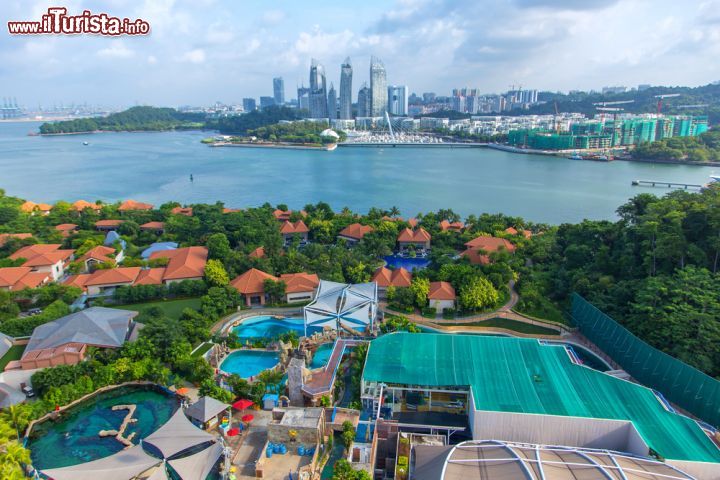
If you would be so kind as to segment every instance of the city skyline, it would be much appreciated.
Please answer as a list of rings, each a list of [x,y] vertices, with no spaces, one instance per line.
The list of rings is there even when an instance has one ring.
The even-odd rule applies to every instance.
[[[170,1],[141,3],[118,0],[110,2],[74,0],[67,5],[71,11],[89,10],[148,20],[152,32],[146,37],[50,36],[0,36],[0,80],[4,96],[15,97],[24,105],[81,102],[110,105],[153,104],[166,105],[209,104],[217,100],[238,104],[242,98],[270,95],[268,84],[273,76],[283,77],[289,89],[306,78],[308,58],[318,57],[327,68],[326,75],[338,85],[343,58],[381,57],[392,74],[387,80],[398,85],[410,84],[412,92],[445,92],[456,85],[473,85],[485,92],[502,92],[511,84],[525,84],[541,90],[599,89],[606,85],[701,85],[720,79],[720,67],[715,60],[720,52],[719,1],[704,1],[694,10],[668,1],[652,2],[645,0],[570,2],[566,0],[524,0],[477,2],[450,0],[415,2],[404,0],[389,5],[374,0],[353,8],[322,1],[310,7],[282,2],[271,8],[259,2],[246,2],[239,11],[229,2],[206,0],[192,4]],[[0,5],[0,16],[6,21],[38,18],[47,7],[47,2],[6,1]],[[356,85],[366,80],[364,63],[355,65]]]

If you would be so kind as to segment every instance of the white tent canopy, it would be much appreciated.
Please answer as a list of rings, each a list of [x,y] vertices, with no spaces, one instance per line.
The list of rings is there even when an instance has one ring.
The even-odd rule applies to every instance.
[[[169,479],[164,462],[163,464],[158,466],[158,468],[145,480],[169,480]]]
[[[175,470],[182,480],[205,480],[220,457],[223,451],[223,447],[221,443],[216,443],[195,454],[182,458],[168,461],[169,465]]]
[[[182,409],[178,409],[178,411],[160,428],[152,434],[145,438],[143,442],[151,445],[159,450],[164,458],[168,458],[182,451],[197,445],[214,440],[214,436],[196,427],[186,416]]]
[[[89,462],[67,467],[42,470],[45,475],[55,480],[129,480],[160,463],[160,460],[145,453],[141,446],[135,446],[110,456]]]
[[[307,336],[307,327],[321,327],[329,326],[335,329],[346,327],[358,330],[363,330],[368,326],[372,329],[376,315],[378,299],[376,283],[372,282],[360,284],[346,284],[321,280],[318,288],[314,300],[304,308],[305,334]]]

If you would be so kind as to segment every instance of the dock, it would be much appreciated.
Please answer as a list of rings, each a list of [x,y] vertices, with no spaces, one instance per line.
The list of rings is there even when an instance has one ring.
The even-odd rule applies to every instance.
[[[633,180],[631,183],[632,186],[664,187],[668,188],[691,189],[691,188],[700,189],[704,188],[704,185],[698,184],[694,184],[682,182],[671,182],[651,180]]]

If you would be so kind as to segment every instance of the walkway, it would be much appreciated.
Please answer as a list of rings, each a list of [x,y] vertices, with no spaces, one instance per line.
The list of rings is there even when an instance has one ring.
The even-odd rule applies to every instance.
[[[339,338],[335,343],[330,357],[326,365],[322,371],[313,373],[310,381],[302,386],[302,392],[312,396],[329,393],[331,392],[334,384],[336,374],[346,348],[359,345],[368,342],[365,340]]]

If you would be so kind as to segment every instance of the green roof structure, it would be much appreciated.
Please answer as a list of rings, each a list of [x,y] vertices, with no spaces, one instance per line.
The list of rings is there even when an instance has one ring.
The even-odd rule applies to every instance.
[[[631,421],[647,445],[665,458],[701,462],[720,463],[720,451],[694,421],[667,410],[650,389],[603,373],[572,362],[566,350],[560,345],[544,345],[535,339],[453,334],[428,334],[395,333],[379,337],[370,344],[363,376],[364,381],[431,387],[471,387],[476,410],[564,416]]]

